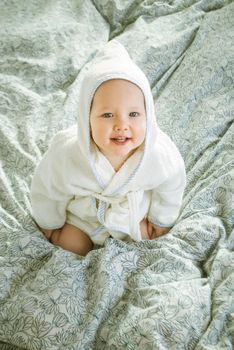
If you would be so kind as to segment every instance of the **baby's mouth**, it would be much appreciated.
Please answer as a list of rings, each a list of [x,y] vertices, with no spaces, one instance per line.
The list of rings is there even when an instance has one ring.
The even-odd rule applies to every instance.
[[[114,137],[116,138],[111,138],[111,142],[112,141],[117,144],[125,144],[131,139],[128,137]]]

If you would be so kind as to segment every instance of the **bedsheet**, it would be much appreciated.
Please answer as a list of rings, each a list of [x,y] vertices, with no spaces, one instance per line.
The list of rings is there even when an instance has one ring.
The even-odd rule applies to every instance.
[[[234,107],[234,2],[226,0],[179,0],[175,1],[125,0],[29,0],[21,1],[1,1],[0,10],[0,226],[0,350],[46,350],[127,349],[186,350],[228,350],[234,348],[234,207],[233,194],[234,190],[233,153],[234,129],[233,125]],[[109,238],[103,247],[97,247],[84,258],[52,245],[42,236],[32,219],[29,192],[32,175],[35,167],[56,132],[76,122],[76,98],[82,76],[100,47],[115,37],[128,49],[131,56],[147,75],[154,95],[157,120],[161,128],[168,133],[180,150],[185,162],[188,179],[180,216],[169,234],[156,240],[128,243]]]

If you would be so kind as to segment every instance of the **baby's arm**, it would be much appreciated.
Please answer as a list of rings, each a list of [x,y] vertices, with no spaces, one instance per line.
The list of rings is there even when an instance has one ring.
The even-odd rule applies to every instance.
[[[76,254],[84,256],[93,248],[93,244],[91,240],[88,235],[78,228],[70,224],[66,223],[62,228],[53,230],[41,229],[41,230],[48,240],[52,243],[61,247],[66,250],[70,251]]]
[[[153,226],[155,230],[155,235],[159,236],[165,232],[167,233],[171,227],[173,227],[179,215],[182,203],[183,194],[186,182],[185,171],[181,170],[181,171],[177,173],[172,176],[166,181],[152,191],[151,203],[150,208],[148,215],[148,219]]]
[[[54,228],[62,228],[66,221],[66,209],[69,202],[73,199],[73,195],[69,189],[70,177],[69,167],[67,163],[68,155],[69,150],[63,138],[63,131],[55,136],[46,152],[43,156],[36,168],[32,179],[30,195],[32,210],[32,215],[36,222],[39,226],[47,229]]]

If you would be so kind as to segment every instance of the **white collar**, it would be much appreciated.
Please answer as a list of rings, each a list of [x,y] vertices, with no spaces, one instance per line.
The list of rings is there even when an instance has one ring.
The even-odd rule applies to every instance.
[[[95,170],[97,171],[98,175],[102,180],[102,183],[106,189],[109,185],[113,186],[116,182],[121,181],[127,180],[132,171],[136,168],[139,163],[142,156],[143,151],[143,147],[140,147],[128,158],[117,172],[115,170],[109,161],[104,155],[98,148],[94,142],[92,142],[92,149],[93,157],[95,165]]]

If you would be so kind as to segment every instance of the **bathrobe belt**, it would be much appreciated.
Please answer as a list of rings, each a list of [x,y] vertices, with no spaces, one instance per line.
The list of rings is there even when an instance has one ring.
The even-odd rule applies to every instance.
[[[130,229],[130,235],[134,241],[140,241],[141,239],[140,227],[139,222],[139,193],[141,190],[139,191],[132,191],[127,193],[126,196],[112,197],[104,196],[98,193],[92,193],[92,196],[99,200],[99,202],[97,214],[98,219],[101,224],[106,227],[105,222],[105,213],[109,206],[108,204],[117,204],[123,202],[127,198],[129,206]]]

